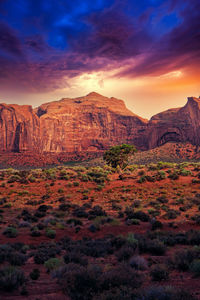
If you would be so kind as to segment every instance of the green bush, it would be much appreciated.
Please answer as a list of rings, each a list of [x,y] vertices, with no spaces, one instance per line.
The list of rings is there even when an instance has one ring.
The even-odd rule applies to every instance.
[[[46,236],[49,238],[54,239],[56,235],[56,231],[52,229],[47,228],[46,231]]]
[[[180,175],[183,176],[190,176],[192,174],[190,170],[182,169],[181,168]]]
[[[9,226],[4,230],[3,234],[7,237],[11,238],[15,238],[17,236],[18,232],[16,228],[14,227]]]
[[[142,183],[146,181],[146,176],[142,176],[138,179],[138,183]]]
[[[174,172],[170,174],[169,173],[168,178],[169,178],[173,180],[175,180],[179,179],[179,176],[177,172]]]
[[[133,233],[128,233],[126,237],[126,239],[128,246],[135,250],[138,246],[138,241],[135,237]]]
[[[161,170],[157,172],[156,177],[157,180],[162,180],[166,178],[166,174],[165,171]]]
[[[47,270],[47,272],[50,272],[59,268],[63,263],[60,259],[56,258],[51,258],[47,260],[44,264],[44,265]]]

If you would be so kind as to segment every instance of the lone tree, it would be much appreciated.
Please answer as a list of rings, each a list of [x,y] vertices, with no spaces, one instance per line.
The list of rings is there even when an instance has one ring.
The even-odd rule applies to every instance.
[[[123,169],[124,168],[127,166],[129,157],[135,153],[137,151],[134,145],[122,144],[123,145],[119,145],[111,147],[111,148],[104,153],[103,158],[106,162],[107,164],[113,166],[111,167],[115,168],[118,166]]]

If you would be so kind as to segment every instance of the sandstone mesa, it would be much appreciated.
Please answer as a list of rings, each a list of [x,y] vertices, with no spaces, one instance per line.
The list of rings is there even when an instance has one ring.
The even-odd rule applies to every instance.
[[[68,152],[72,153],[85,152],[96,152],[104,150],[113,145],[124,143],[135,144],[138,149],[145,150],[151,149],[164,144],[169,141],[182,142],[189,142],[194,145],[200,145],[200,98],[189,97],[185,106],[180,108],[170,109],[153,116],[149,121],[138,116],[126,108],[124,102],[113,97],[109,98],[105,97],[94,92],[86,96],[72,99],[66,98],[56,101],[44,104],[34,109],[30,105],[0,104],[0,147],[1,151],[12,152],[36,151],[39,153],[47,152],[56,153]]]

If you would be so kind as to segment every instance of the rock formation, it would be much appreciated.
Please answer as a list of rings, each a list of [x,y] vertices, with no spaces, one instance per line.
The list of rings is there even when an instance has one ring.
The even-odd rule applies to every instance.
[[[142,147],[143,145],[139,130],[145,129],[148,121],[137,116],[127,109],[123,101],[112,98],[107,98],[95,93],[90,93],[88,96],[72,99],[66,99],[41,105],[41,106],[34,111],[40,119],[40,124],[41,146],[42,151],[51,152],[97,151],[102,150],[114,144],[118,144],[124,142],[135,143]]]
[[[149,122],[147,128],[146,134],[148,138],[148,150],[164,144],[169,141],[182,142],[189,142],[194,145],[200,145],[200,98],[189,97],[187,102],[185,106],[181,108],[171,109],[158,114],[152,117]]]
[[[185,142],[189,142],[195,145],[200,145],[200,99],[192,97],[188,98],[188,102],[184,107],[165,111],[154,116],[148,121],[136,115],[127,109],[123,101],[115,98],[108,98],[93,92],[86,96],[73,99],[65,98],[61,100],[44,104],[35,109],[27,105],[14,105],[0,104],[0,149],[7,152],[11,151],[16,152],[29,151],[58,153],[67,152],[71,153],[88,152],[97,152],[106,149],[110,146],[122,143],[126,143],[135,144],[138,148],[143,150],[153,148],[162,145],[169,141]]]
[[[40,121],[33,111],[32,107],[28,105],[9,105],[2,103],[0,106],[0,151],[12,151],[16,152],[23,151],[39,149],[40,133]]]

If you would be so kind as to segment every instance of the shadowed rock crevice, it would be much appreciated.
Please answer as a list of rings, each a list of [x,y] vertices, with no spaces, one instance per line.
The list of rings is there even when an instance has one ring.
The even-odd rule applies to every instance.
[[[166,132],[166,133],[162,135],[160,139],[158,140],[157,145],[158,146],[164,145],[165,143],[170,142],[181,142],[182,138],[181,140],[181,135],[176,132]]]
[[[38,117],[40,117],[45,114],[46,114],[46,111],[42,109],[39,107],[36,113]]]
[[[13,152],[20,152],[20,136],[21,124],[18,124],[16,128],[14,141],[13,146]]]

